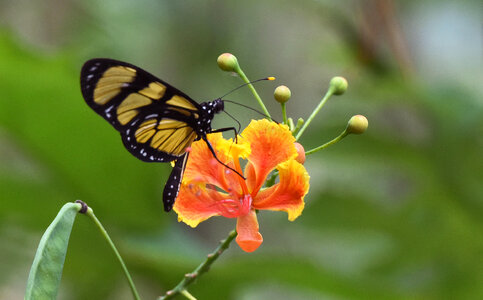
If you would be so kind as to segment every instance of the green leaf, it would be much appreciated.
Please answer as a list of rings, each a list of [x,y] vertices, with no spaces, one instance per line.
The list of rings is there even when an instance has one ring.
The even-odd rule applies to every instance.
[[[47,229],[42,237],[33,262],[28,279],[25,297],[26,300],[35,299],[55,299],[57,295],[62,274],[63,266],[67,249],[72,226],[78,211],[81,209],[81,205],[76,203],[68,203],[63,206],[54,220]]]

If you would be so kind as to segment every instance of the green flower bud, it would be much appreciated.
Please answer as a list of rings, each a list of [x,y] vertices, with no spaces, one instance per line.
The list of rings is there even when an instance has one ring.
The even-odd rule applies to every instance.
[[[350,134],[361,134],[365,132],[367,130],[368,126],[368,121],[366,117],[362,115],[355,115],[349,120],[346,131]]]
[[[292,118],[290,116],[287,121],[287,125],[289,126],[290,131],[294,132],[295,128],[295,126]]]
[[[331,79],[329,89],[331,89],[332,90],[334,95],[341,95],[346,91],[348,87],[348,83],[346,79],[344,77],[336,76]]]
[[[224,71],[231,72],[236,72],[239,67],[237,59],[233,54],[229,53],[222,53],[217,59],[218,66]]]
[[[288,101],[289,100],[291,96],[291,92],[289,88],[287,86],[283,85],[281,85],[276,88],[274,92],[274,97],[276,101],[280,103],[284,103]]]
[[[304,123],[304,120],[301,118],[300,117],[297,121],[296,125],[295,125],[291,131],[295,134],[298,132]],[[293,125],[293,120],[292,122],[292,127]]]

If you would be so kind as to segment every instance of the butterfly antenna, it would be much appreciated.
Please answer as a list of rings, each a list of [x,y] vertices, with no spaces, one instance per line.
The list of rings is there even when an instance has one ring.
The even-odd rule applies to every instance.
[[[228,100],[222,100],[225,102],[231,103],[244,107],[253,111],[275,122],[276,123],[280,123],[278,122],[269,116],[268,116],[262,112],[255,109],[251,107],[234,101]]]
[[[270,77],[263,78],[246,83],[239,86],[230,91],[221,97],[220,97],[217,99],[222,99],[226,96],[243,87],[260,81],[269,80],[275,80],[275,77],[270,76]]]

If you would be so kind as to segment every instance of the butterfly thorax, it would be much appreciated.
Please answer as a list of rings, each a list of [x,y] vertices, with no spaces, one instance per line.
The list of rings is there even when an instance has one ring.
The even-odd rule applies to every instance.
[[[212,131],[211,125],[211,121],[213,120],[215,114],[216,114],[224,110],[224,104],[223,100],[219,99],[215,99],[215,100],[207,102],[200,103],[200,116],[197,122],[195,129],[198,137],[204,136]]]

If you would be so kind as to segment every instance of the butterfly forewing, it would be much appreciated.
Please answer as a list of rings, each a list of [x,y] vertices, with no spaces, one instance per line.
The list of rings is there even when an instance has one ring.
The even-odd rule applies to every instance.
[[[81,87],[84,98],[89,106],[108,121],[118,130],[124,129],[126,126],[130,126],[131,121],[143,114],[155,113],[160,114],[163,109],[183,109],[185,114],[199,111],[199,105],[187,95],[147,72],[138,67],[127,63],[109,59],[94,59],[86,62],[83,67],[81,73]]]
[[[88,105],[105,119],[116,129],[120,132],[125,146],[135,157],[148,162],[158,162],[171,161],[178,158],[184,154],[186,148],[196,139],[197,135],[194,129],[196,120],[199,116],[199,105],[187,95],[138,67],[127,63],[109,59],[94,59],[85,63],[81,72],[81,87],[83,95]]]

